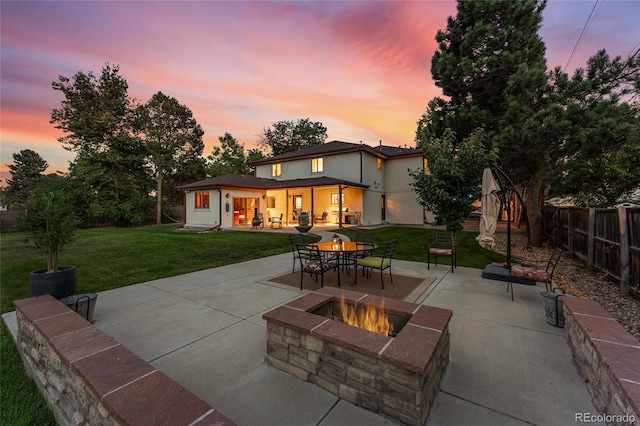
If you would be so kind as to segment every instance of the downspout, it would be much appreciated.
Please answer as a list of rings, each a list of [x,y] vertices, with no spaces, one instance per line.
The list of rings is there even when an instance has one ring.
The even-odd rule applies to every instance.
[[[338,195],[339,205],[338,213],[339,223],[339,229],[343,229],[342,218],[342,191],[343,189],[341,185],[338,186],[339,191]]]
[[[184,199],[183,214],[183,218],[184,218],[183,222],[183,226],[186,226],[187,220],[187,191],[184,191]]]
[[[220,189],[218,189],[219,195],[219,227],[221,230],[222,226],[222,201],[223,203],[222,196],[222,190]]]

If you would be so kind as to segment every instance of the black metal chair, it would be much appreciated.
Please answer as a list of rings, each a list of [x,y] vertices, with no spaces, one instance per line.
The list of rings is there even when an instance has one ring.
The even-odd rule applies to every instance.
[[[356,244],[368,246],[372,249],[368,250],[365,250],[354,253],[353,256],[355,258],[354,263],[358,260],[372,255],[375,245],[375,234],[371,233],[363,232],[356,232],[355,239]],[[363,269],[363,275],[365,272],[363,267]]]
[[[299,244],[305,245],[306,241],[303,234],[290,234],[289,237],[292,250],[293,254],[293,262],[292,273],[296,272],[295,271],[295,266],[296,262],[301,254],[298,249],[297,246]],[[305,255],[308,253],[304,252],[302,254]]]
[[[562,249],[556,248],[547,262],[545,270],[533,267],[516,264],[512,264],[509,270],[508,282],[507,287],[507,292],[511,291],[512,302],[514,298],[512,277],[528,279],[538,282],[544,282],[547,291],[551,291],[553,275],[563,253]],[[531,263],[536,263],[536,261],[531,261]]]
[[[450,233],[445,233],[437,232],[433,240],[428,246],[427,251],[428,269],[430,269],[431,257],[433,254],[435,261],[435,265],[438,266],[438,256],[445,256],[451,258],[451,272],[453,273],[457,266],[456,237]]]
[[[382,288],[384,289],[383,271],[389,268],[389,273],[392,284],[393,280],[391,270],[391,264],[393,255],[397,244],[397,240],[394,240],[387,243],[383,252],[378,255],[374,254],[361,259],[358,259],[356,263],[355,280],[354,285],[357,285],[357,266],[363,267],[363,271],[367,270],[367,273],[373,269],[376,269],[380,270],[380,275]]]
[[[303,290],[303,281],[305,273],[308,273],[315,277],[316,283],[319,275],[321,276],[321,287],[323,287],[324,281],[324,273],[328,271],[336,268],[335,262],[325,260],[316,245],[296,244],[296,248],[301,267],[300,289]]]

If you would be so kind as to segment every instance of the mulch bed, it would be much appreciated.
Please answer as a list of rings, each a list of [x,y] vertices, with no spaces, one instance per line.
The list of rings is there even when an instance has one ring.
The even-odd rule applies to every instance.
[[[564,253],[554,273],[554,285],[569,294],[598,301],[624,328],[640,341],[640,300],[632,296],[624,297],[620,295],[619,286],[607,278],[606,274],[596,272],[588,267],[582,262],[572,259]],[[527,248],[526,229],[512,228],[512,256],[524,262],[529,261],[538,266],[548,260],[554,248],[548,246]],[[494,251],[506,254],[506,227],[505,223],[500,223],[494,237],[496,244]]]
[[[341,272],[341,288],[384,297],[404,300],[416,290],[419,288],[419,295],[431,285],[434,281],[434,277],[412,277],[393,273],[393,284],[389,276],[388,270],[384,272],[384,282],[385,288],[382,289],[379,272],[372,272],[369,277],[363,276],[361,270],[358,271],[357,284],[355,287],[350,284],[346,272]],[[300,271],[296,269],[296,272],[268,279],[267,281],[294,287],[300,289]],[[319,290],[321,282],[321,276],[318,276],[318,282],[316,282],[314,277],[306,273],[303,282],[303,289],[312,291]],[[337,282],[337,273],[333,271],[324,274],[324,286],[338,287]],[[354,271],[351,271],[351,278],[354,279]],[[415,300],[408,300],[412,302]]]

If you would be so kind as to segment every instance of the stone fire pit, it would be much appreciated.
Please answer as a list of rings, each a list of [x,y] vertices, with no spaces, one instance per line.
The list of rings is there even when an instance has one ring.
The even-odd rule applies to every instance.
[[[448,362],[450,337],[447,327],[453,311],[329,287],[325,287],[262,315],[267,322],[267,351],[265,358],[267,363],[305,381],[311,382],[333,393],[344,400],[402,423],[420,425],[425,423]],[[394,337],[378,334],[340,322],[314,312],[323,313],[329,304],[338,302],[341,297],[351,304],[380,306],[384,300],[384,310],[397,318],[403,318],[407,321]]]

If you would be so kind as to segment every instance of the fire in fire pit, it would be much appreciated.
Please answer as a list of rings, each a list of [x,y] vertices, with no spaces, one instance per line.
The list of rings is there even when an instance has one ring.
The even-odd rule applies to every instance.
[[[379,334],[387,336],[395,337],[406,324],[409,318],[391,314],[384,309],[385,298],[382,298],[379,306],[362,304],[357,302],[353,303],[347,302],[343,296],[337,301],[332,301],[325,304],[312,312],[314,314],[319,315]]]

